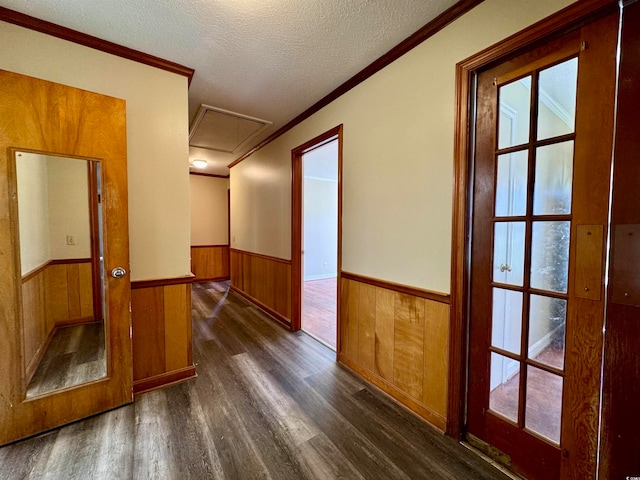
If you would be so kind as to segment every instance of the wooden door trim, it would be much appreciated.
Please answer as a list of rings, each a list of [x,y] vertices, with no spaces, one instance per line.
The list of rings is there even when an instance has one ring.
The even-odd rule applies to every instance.
[[[94,321],[101,321],[103,318],[103,304],[102,299],[103,295],[102,288],[100,248],[100,225],[99,204],[101,200],[98,192],[102,190],[98,185],[97,172],[97,165],[93,162],[88,162],[89,205],[91,257],[92,269],[92,285],[93,301]]]
[[[335,138],[338,142],[338,188],[337,269],[337,328],[340,332],[340,314],[342,254],[342,180],[343,160],[342,156],[343,146],[343,125],[341,124],[292,150],[292,179],[291,256],[292,260],[291,295],[292,306],[291,311],[291,331],[300,330],[302,317],[302,218],[303,208],[302,185],[303,181],[302,174],[302,159],[303,155],[331,141]],[[337,352],[340,347],[340,336],[337,334]]]
[[[486,49],[456,64],[456,86],[454,138],[454,174],[452,244],[450,358],[448,411],[446,433],[457,439],[462,438],[466,413],[467,354],[468,350],[467,334],[469,329],[468,314],[469,301],[468,297],[470,232],[469,227],[471,219],[470,205],[472,184],[471,169],[474,135],[474,85],[478,72],[542,44],[557,38],[618,10],[618,0],[587,0],[577,2]]]

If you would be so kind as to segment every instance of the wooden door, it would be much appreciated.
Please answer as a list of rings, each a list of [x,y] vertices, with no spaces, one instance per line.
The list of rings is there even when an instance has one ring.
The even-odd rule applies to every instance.
[[[130,326],[130,284],[128,274],[121,278],[115,278],[108,274],[115,266],[129,270],[125,101],[6,71],[0,71],[0,279],[0,421],[0,445],[20,439],[133,401]],[[26,398],[26,375],[24,367],[23,303],[21,283],[25,272],[21,272],[15,157],[17,150],[85,160],[100,165],[103,247],[105,274],[104,296],[105,302],[106,374],[100,379],[72,387],[55,390],[47,394]]]
[[[602,333],[604,313],[604,266],[610,174],[617,25],[617,15],[610,16],[485,71],[478,75],[471,256],[469,381],[467,430],[469,441],[485,448],[515,471],[529,479],[590,478],[594,476],[597,447]]]

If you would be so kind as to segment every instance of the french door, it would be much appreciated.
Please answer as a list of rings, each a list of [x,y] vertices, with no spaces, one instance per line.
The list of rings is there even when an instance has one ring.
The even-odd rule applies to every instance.
[[[473,189],[470,297],[470,337],[467,436],[525,478],[551,480],[560,478],[564,459],[576,460],[590,452],[576,446],[583,442],[596,445],[603,312],[604,256],[609,190],[612,126],[616,19],[611,16],[478,74],[477,88],[475,153],[473,172]],[[583,427],[583,436],[594,438],[577,439],[579,429]]]

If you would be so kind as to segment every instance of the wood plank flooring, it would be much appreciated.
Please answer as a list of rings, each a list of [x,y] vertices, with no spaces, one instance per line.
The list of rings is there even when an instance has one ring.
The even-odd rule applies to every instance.
[[[333,351],[301,332],[291,333],[228,290],[228,284],[205,284],[193,285],[194,351],[199,377],[194,380],[137,396],[135,403],[0,449],[0,478],[5,479],[287,479],[406,479],[487,480],[508,478],[450,438],[443,436],[403,408],[338,365]]]
[[[27,388],[27,399],[56,390],[73,386],[100,379],[106,376],[106,363],[104,327],[102,321],[84,324],[56,328],[43,356]]]
[[[335,349],[337,344],[337,278],[331,278],[327,279],[303,281],[303,290],[302,329],[311,334],[317,337]]]

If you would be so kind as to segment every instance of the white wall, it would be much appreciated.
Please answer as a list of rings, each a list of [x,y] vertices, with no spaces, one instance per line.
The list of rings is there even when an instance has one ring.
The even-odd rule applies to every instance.
[[[11,71],[119,98],[126,100],[129,200],[131,280],[179,277],[190,274],[190,248],[188,157],[188,83],[186,77],[121,58],[0,21],[0,68]]]
[[[343,270],[358,274],[446,293],[450,291],[450,282],[455,94],[455,65],[466,58],[568,5],[568,0],[515,1],[511,0],[487,0],[399,59],[253,155],[231,169],[232,213],[232,236],[236,234],[235,248],[290,259],[291,171],[291,150],[320,134],[340,124],[344,124],[343,165]]]
[[[191,245],[195,246],[216,245],[228,245],[228,200],[229,178],[219,178],[196,175],[190,175],[191,234]]]
[[[63,259],[92,258],[91,242],[88,173],[87,162],[82,160],[59,157],[48,157],[48,193],[50,244],[51,259]],[[67,245],[67,235],[73,235],[76,241],[75,245]]]
[[[338,141],[334,141],[302,156],[303,170],[303,243],[304,257],[303,274],[305,280],[337,277],[337,221],[338,199]]]
[[[42,155],[23,155],[16,160],[16,169],[18,204],[18,216],[20,243],[21,272],[22,276],[43,265],[51,259],[50,252],[48,194],[48,174],[47,157]]]

